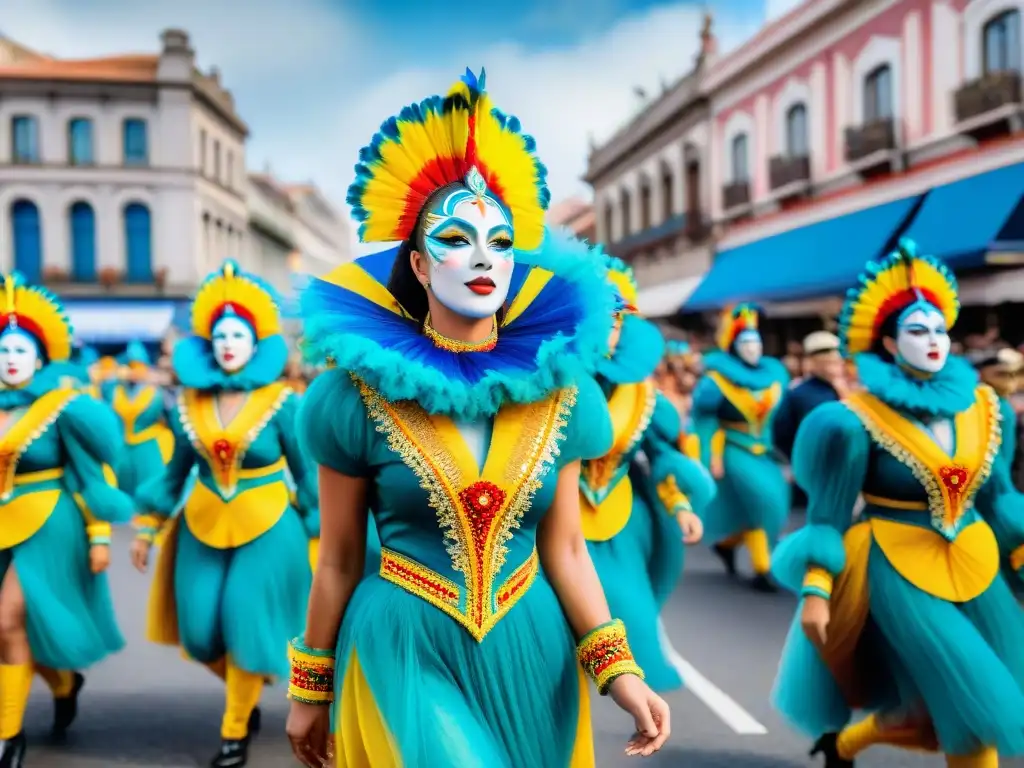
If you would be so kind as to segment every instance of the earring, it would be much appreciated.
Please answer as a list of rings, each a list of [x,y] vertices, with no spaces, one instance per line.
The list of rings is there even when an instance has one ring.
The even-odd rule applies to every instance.
[[[423,286],[425,290],[429,290],[431,286],[431,284],[429,280],[428,280],[423,283]]]

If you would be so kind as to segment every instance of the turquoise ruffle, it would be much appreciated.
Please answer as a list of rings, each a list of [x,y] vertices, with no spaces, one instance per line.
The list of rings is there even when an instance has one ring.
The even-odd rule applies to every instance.
[[[188,388],[207,391],[251,391],[268,385],[278,380],[284,372],[288,358],[287,343],[281,335],[273,335],[259,341],[252,359],[237,373],[227,373],[216,363],[210,341],[197,336],[189,336],[176,343],[172,354],[172,366],[181,386]]]
[[[712,350],[704,354],[703,359],[705,370],[718,372],[734,384],[744,388],[757,391],[765,389],[776,383],[786,384],[790,378],[782,362],[775,358],[763,356],[757,366],[749,366],[733,354],[719,350]]]
[[[855,357],[858,379],[868,391],[891,406],[916,413],[949,418],[969,407],[974,401],[978,378],[977,374],[965,359],[951,355],[942,370],[927,379],[916,378],[910,375],[897,365],[885,361],[873,353],[863,353]]]

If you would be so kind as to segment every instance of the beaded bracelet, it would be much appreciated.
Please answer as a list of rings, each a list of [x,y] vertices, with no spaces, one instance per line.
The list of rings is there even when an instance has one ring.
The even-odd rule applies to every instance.
[[[335,659],[333,650],[312,649],[305,645],[301,638],[295,638],[289,644],[289,661],[291,670],[288,691],[288,698],[301,703],[317,705],[327,705],[333,701]]]
[[[585,672],[594,682],[601,695],[606,695],[611,682],[622,675],[631,674],[644,679],[643,670],[635,662],[627,640],[625,626],[621,620],[613,620],[597,627],[589,632],[582,638],[577,647],[577,657]]]

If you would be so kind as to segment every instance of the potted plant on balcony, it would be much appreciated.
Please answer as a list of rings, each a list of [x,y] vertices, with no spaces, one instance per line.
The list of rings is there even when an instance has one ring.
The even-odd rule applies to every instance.
[[[43,281],[47,284],[58,284],[67,282],[68,278],[68,273],[64,268],[57,266],[45,266],[43,270]]]
[[[117,268],[108,266],[102,268],[99,272],[99,281],[102,286],[108,290],[120,283],[122,277],[121,272]]]
[[[163,291],[167,284],[169,273],[168,267],[161,267],[155,271],[153,280],[154,284],[158,291]]]

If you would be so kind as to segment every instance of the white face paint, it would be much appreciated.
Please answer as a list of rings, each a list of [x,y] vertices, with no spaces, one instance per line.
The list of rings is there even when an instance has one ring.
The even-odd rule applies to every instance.
[[[751,367],[757,366],[761,359],[763,354],[763,343],[759,332],[755,330],[744,330],[738,334],[734,343],[736,355],[745,363]]]
[[[214,326],[212,336],[212,344],[214,356],[218,365],[227,373],[234,373],[242,369],[252,359],[256,347],[254,334],[250,327],[241,319],[229,315],[218,320]]]
[[[29,382],[34,376],[38,369],[39,357],[39,351],[35,340],[23,331],[15,330],[7,330],[0,338],[0,382],[9,387],[19,387]]]
[[[951,342],[944,317],[938,310],[924,305],[911,310],[905,317],[901,318],[897,332],[896,344],[898,361],[915,370],[930,374],[936,373],[943,368],[950,352]]]
[[[428,273],[431,291],[440,303],[453,312],[466,318],[481,319],[495,315],[507,299],[513,267],[513,230],[510,215],[489,193],[479,194],[461,187],[431,205],[424,219],[423,246],[429,258]]]

